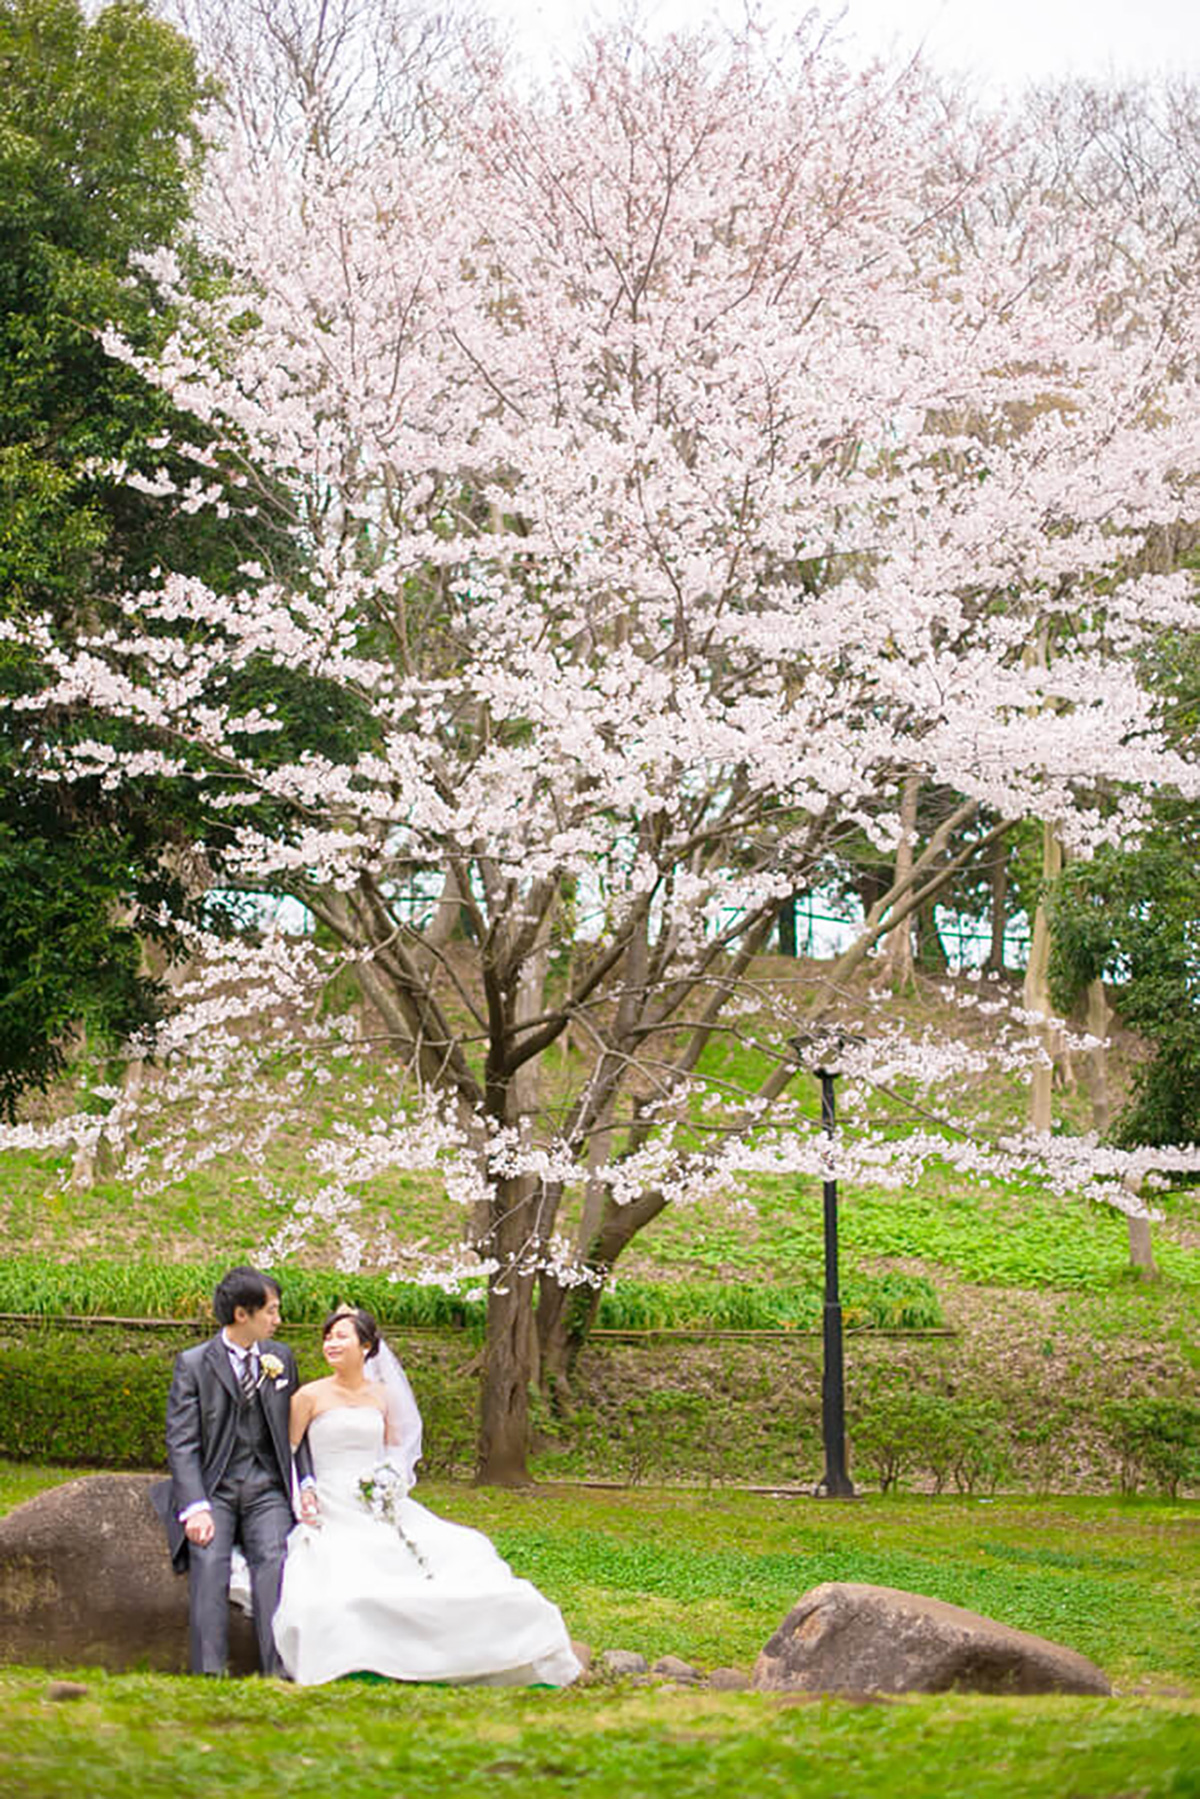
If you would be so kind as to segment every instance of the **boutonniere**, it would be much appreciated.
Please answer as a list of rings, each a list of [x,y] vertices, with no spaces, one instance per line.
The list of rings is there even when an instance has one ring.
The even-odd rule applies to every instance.
[[[284,1372],[284,1366],[281,1359],[270,1353],[261,1355],[260,1364],[262,1378],[269,1378],[274,1381],[278,1388],[282,1383],[281,1378]]]

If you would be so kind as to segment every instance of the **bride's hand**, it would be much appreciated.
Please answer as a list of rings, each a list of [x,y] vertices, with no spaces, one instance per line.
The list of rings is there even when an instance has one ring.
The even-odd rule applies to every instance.
[[[304,1523],[311,1525],[317,1523],[320,1517],[320,1505],[315,1487],[306,1487],[300,1494],[300,1508],[301,1518]]]

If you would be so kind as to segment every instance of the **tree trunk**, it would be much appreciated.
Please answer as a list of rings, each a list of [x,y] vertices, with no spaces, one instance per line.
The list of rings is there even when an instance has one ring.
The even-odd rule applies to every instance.
[[[897,885],[910,877],[913,869],[918,807],[921,783],[919,777],[911,775],[903,782],[900,811],[901,837],[897,846],[893,880]],[[913,973],[913,920],[911,915],[902,920],[885,938],[884,963],[885,977],[895,990],[903,990],[911,984]]]
[[[871,868],[857,870],[854,876],[854,883],[865,917],[869,915],[873,907],[889,889],[890,883],[881,871]]]
[[[492,1231],[488,1247],[501,1266],[489,1279],[483,1380],[481,1388],[476,1485],[520,1486],[531,1483],[527,1463],[529,1432],[529,1392],[538,1375],[538,1346],[532,1297],[535,1275],[518,1271],[522,1253],[527,1242],[533,1207],[532,1183],[523,1178],[498,1182],[492,1205]]]
[[[1150,1221],[1148,1217],[1127,1215],[1127,1226],[1130,1266],[1143,1280],[1157,1280],[1159,1273],[1154,1256]],[[1123,1183],[1130,1192],[1140,1195],[1143,1177],[1126,1174]]]
[[[1003,973],[1005,966],[1005,940],[1007,923],[1008,871],[1008,849],[1004,841],[996,843],[989,867],[991,941],[986,966],[988,972]]]
[[[571,1407],[569,1397],[577,1364],[595,1321],[611,1265],[601,1259],[603,1253],[598,1236],[592,1243],[586,1264],[600,1277],[597,1284],[584,1283],[565,1288],[554,1282],[544,1280],[539,1300],[538,1319],[541,1387],[557,1414],[565,1416]]]
[[[1023,985],[1023,1002],[1027,1010],[1049,1015],[1052,1011],[1049,989],[1049,971],[1051,932],[1045,901],[1041,897],[1036,911],[1028,964]],[[1050,1132],[1052,1121],[1052,1096],[1055,1066],[1062,1058],[1061,1032],[1044,1025],[1038,1028],[1048,1060],[1046,1065],[1035,1068],[1032,1075],[1029,1100],[1029,1123],[1032,1129],[1044,1133]],[[1064,865],[1063,846],[1049,823],[1043,825],[1043,879],[1050,882],[1060,874]]]
[[[540,1386],[558,1412],[565,1411],[571,1378],[601,1296],[586,1283],[563,1287],[549,1274],[540,1281],[537,1320],[540,1361]],[[576,1254],[585,1265],[592,1266],[601,1240],[601,1227],[608,1198],[608,1186],[591,1172],[607,1163],[612,1148],[611,1113],[607,1113],[592,1133],[589,1144],[589,1177],[585,1184],[581,1218],[576,1237]]]
[[[1131,1267],[1143,1280],[1154,1280],[1158,1278],[1158,1270],[1154,1257],[1150,1222],[1148,1218],[1127,1216],[1129,1250]]]
[[[73,1195],[89,1192],[99,1181],[110,1179],[116,1171],[117,1160],[114,1149],[102,1127],[92,1140],[76,1141],[70,1176],[64,1188],[65,1193]]]
[[[570,1380],[595,1318],[606,1282],[617,1259],[629,1242],[664,1209],[667,1202],[660,1192],[650,1192],[625,1205],[618,1205],[606,1196],[602,1220],[582,1259],[598,1278],[595,1285],[585,1284],[569,1290],[558,1289],[552,1311],[547,1314],[541,1334],[543,1386],[549,1378]]]
[[[426,941],[433,949],[443,949],[456,935],[462,933],[465,909],[463,896],[453,864],[448,864],[445,871],[442,889],[426,932]]]
[[[476,1482],[482,1485],[528,1485],[529,1394],[539,1377],[539,1343],[533,1299],[538,1256],[554,1225],[554,1200],[541,1181],[526,1175],[496,1178],[491,1188],[485,1249],[501,1265],[489,1281]],[[507,1127],[515,1128],[523,1142],[540,1105],[538,1059],[533,1057],[498,1085],[493,1100]],[[548,931],[527,953],[515,985],[512,1019],[513,1027],[537,1016],[544,1006],[550,943]]]
[[[587,1338],[602,1291],[585,1284],[564,1287],[547,1274],[541,1280],[536,1318],[539,1341],[540,1388],[558,1417],[567,1417],[571,1409],[570,1394],[575,1368]]]

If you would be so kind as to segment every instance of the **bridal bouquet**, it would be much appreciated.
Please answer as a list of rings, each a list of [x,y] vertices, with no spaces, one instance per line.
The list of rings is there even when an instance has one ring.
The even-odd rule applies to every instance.
[[[409,1489],[409,1483],[404,1474],[391,1463],[384,1460],[360,1476],[358,1483],[359,1496],[372,1516],[392,1526],[405,1546],[424,1572],[425,1578],[432,1579],[432,1571],[421,1549],[406,1533],[400,1521],[399,1508]]]

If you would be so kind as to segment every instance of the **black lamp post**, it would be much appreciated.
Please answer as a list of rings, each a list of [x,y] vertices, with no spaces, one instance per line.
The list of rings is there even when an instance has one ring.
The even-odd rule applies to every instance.
[[[822,1429],[825,1460],[824,1472],[815,1496],[850,1499],[857,1496],[846,1466],[843,1337],[838,1267],[837,1181],[831,1178],[823,1183],[824,1239],[824,1267]],[[842,1052],[852,1040],[838,1031],[822,1031],[790,1040],[800,1064],[815,1073],[821,1082],[823,1129],[831,1139],[835,1133],[836,1115],[834,1085]]]

